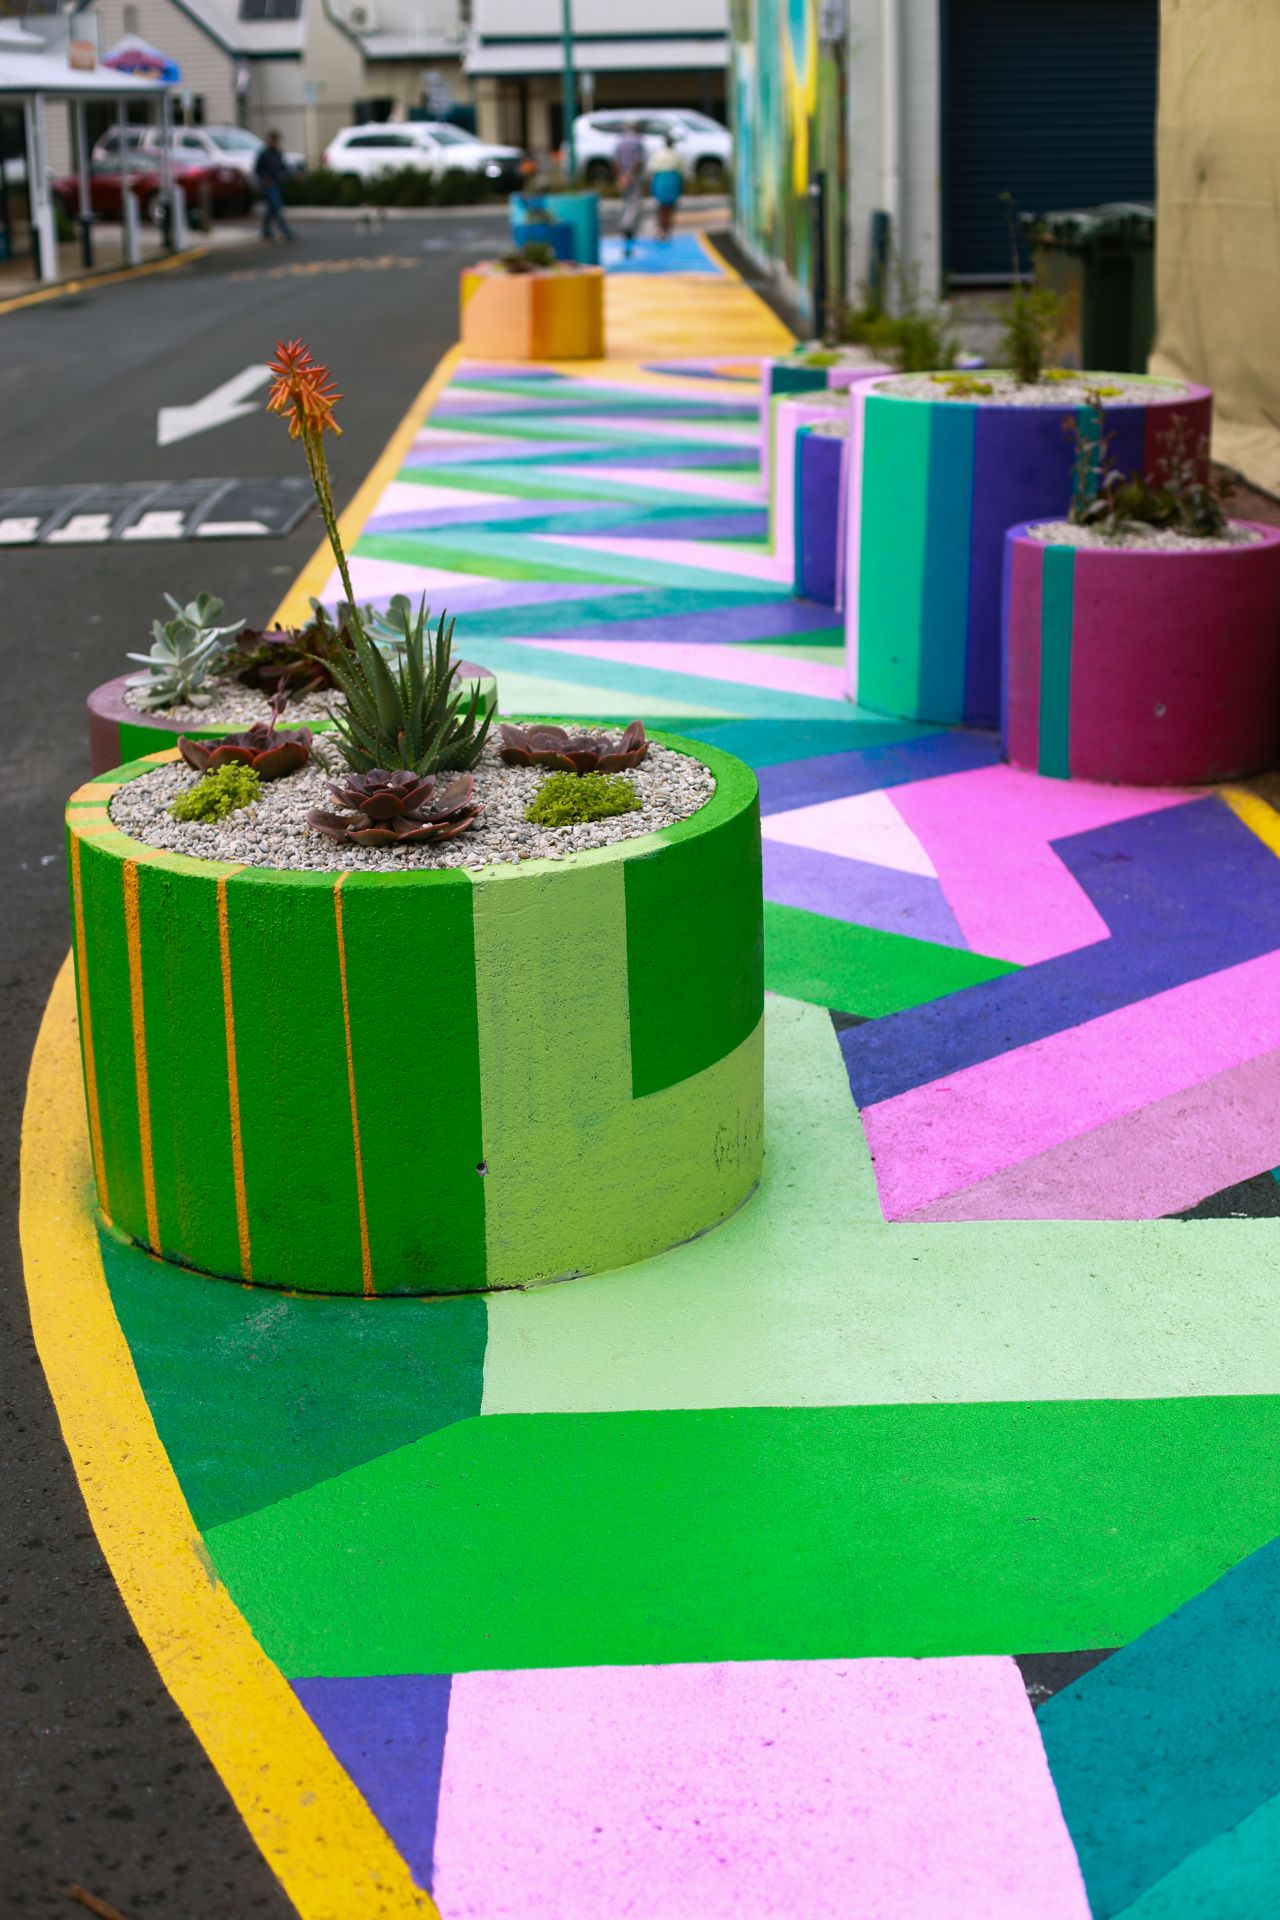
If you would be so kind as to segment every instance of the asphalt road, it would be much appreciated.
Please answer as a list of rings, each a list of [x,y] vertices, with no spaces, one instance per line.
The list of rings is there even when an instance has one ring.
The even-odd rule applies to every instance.
[[[0,1457],[0,1649],[4,1793],[0,1793],[0,1913],[73,1915],[65,1889],[77,1883],[130,1919],[237,1920],[293,1913],[135,1635],[91,1530],[30,1339],[16,1234],[18,1136],[26,1068],[48,989],[69,945],[61,817],[66,796],[88,773],[84,698],[92,687],[124,670],[129,649],[143,649],[166,588],[184,599],[207,587],[256,625],[268,616],[321,537],[314,515],[286,539],[0,549],[0,654],[6,690],[0,852],[4,907],[0,959],[0,1144],[4,1213],[0,1226],[0,1361],[5,1439]],[[302,224],[296,245],[216,251],[190,267],[0,315],[0,486],[284,475],[301,471],[283,424],[260,411],[162,449],[157,444],[157,409],[189,404],[269,355],[277,337],[301,336],[330,365],[345,396],[332,462],[339,505],[355,490],[456,331],[458,266],[495,248],[506,215],[465,211],[390,222],[364,235],[349,221]]]

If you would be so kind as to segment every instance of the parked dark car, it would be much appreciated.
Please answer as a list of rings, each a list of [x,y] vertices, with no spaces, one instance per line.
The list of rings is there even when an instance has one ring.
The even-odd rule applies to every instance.
[[[205,207],[206,191],[213,218],[242,217],[250,211],[254,196],[253,185],[239,169],[219,165],[197,164],[174,167],[173,180],[183,187],[189,213],[198,218]],[[127,164],[128,190],[132,193],[143,216],[158,224],[163,219],[161,175],[151,156],[130,155]],[[90,176],[90,201],[93,214],[100,219],[119,219],[122,211],[122,172],[118,160],[112,158],[94,164]],[[71,174],[53,180],[50,191],[55,204],[72,222],[79,216],[80,192],[78,176]]]

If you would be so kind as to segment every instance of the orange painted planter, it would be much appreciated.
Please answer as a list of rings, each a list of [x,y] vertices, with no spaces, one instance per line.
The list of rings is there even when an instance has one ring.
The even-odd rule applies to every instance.
[[[598,266],[514,274],[482,264],[461,273],[461,345],[468,354],[505,361],[598,359],[604,356],[604,274]]]

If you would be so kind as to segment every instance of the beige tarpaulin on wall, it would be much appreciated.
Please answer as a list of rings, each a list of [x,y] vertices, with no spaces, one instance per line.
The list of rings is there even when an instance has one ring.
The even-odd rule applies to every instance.
[[[1158,145],[1157,293],[1158,331],[1151,371],[1182,375],[1209,384],[1215,392],[1214,454],[1269,491],[1280,493],[1280,0],[1163,0]]]

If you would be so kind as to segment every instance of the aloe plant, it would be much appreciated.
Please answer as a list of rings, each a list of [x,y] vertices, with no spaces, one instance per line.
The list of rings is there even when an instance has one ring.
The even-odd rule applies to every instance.
[[[441,615],[428,650],[427,635],[429,615],[424,599],[414,616],[404,596],[397,596],[389,608],[388,629],[403,639],[403,648],[392,661],[359,619],[351,624],[351,652],[331,662],[332,677],[346,704],[334,710],[337,746],[349,766],[359,775],[378,769],[407,771],[420,776],[446,771],[463,771],[476,766],[488,735],[491,716],[480,711],[480,683],[473,683],[468,698],[457,685],[452,650],[454,622]]]
[[[243,618],[226,625],[218,624],[224,603],[214,595],[203,594],[184,607],[170,594],[164,595],[175,615],[167,622],[153,621],[153,642],[148,654],[129,653],[128,658],[141,663],[148,671],[130,676],[129,685],[144,687],[143,705],[151,710],[183,705],[206,706],[211,697],[203,687],[225,661],[228,641],[244,626]]]

